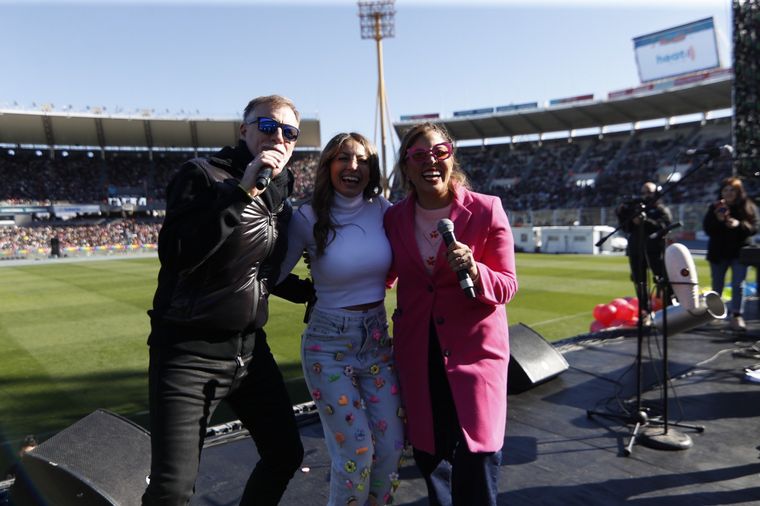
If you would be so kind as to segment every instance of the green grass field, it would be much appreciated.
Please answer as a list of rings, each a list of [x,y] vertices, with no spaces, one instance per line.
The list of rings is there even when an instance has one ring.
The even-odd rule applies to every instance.
[[[0,267],[0,431],[0,472],[5,468],[11,451],[15,451],[23,435],[34,433],[42,441],[98,408],[109,409],[145,425],[147,417],[147,372],[148,352],[146,343],[149,327],[146,311],[151,305],[159,262],[154,257],[103,261],[47,262],[31,265],[8,265]],[[507,308],[510,324],[525,323],[551,342],[588,332],[594,306],[617,297],[633,296],[633,286],[629,280],[627,258],[620,256],[558,255],[517,254],[519,293]],[[270,304],[271,316],[266,329],[271,347],[291,387],[294,403],[308,401],[301,379],[299,347],[304,307],[273,297]],[[696,258],[701,286],[709,286],[708,266],[704,260]],[[395,305],[395,294],[392,290],[385,301],[390,313]],[[221,411],[215,422],[223,421],[229,414]],[[296,272],[303,275],[306,269],[300,264]]]

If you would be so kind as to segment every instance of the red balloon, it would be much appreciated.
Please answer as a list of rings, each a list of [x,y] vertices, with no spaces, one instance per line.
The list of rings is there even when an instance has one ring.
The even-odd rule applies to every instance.
[[[610,303],[616,308],[615,319],[623,321],[627,321],[636,314],[632,306],[623,298],[616,298]]]
[[[639,315],[638,314],[639,308],[639,303],[638,298],[634,297],[626,297],[625,299],[632,308],[635,316]]]
[[[594,307],[593,314],[594,318],[606,326],[608,326],[612,320],[616,317],[617,308],[611,304],[599,304]]]
[[[589,332],[594,333],[599,332],[605,328],[605,325],[599,321],[598,320],[594,320],[590,325]]]

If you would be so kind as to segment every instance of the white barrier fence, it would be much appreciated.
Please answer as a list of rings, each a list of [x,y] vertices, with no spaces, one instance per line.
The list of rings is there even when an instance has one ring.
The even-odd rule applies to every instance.
[[[596,246],[599,240],[611,233],[615,228],[608,226],[598,225],[600,226],[557,226],[535,227],[514,227],[512,230],[515,242],[515,251],[530,252],[554,253],[595,254],[608,254],[624,251],[627,242],[623,237],[615,235],[606,240],[602,245]]]

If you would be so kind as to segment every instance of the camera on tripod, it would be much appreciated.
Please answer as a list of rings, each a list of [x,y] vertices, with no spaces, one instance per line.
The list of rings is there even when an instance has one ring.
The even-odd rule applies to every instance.
[[[646,207],[644,199],[636,197],[628,200],[619,205],[616,213],[618,218],[621,223],[625,223],[631,221],[634,217],[638,216],[645,211]]]

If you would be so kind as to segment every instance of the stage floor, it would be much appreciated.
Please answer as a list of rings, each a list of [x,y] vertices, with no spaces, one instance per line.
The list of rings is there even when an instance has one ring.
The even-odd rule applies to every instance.
[[[727,322],[706,325],[668,338],[670,380],[668,392],[668,435],[689,435],[693,445],[685,450],[663,450],[635,444],[630,455],[625,455],[634,426],[626,419],[589,415],[589,411],[623,416],[623,408],[635,411],[638,337],[628,331],[625,336],[584,336],[556,344],[571,367],[554,379],[518,394],[510,394],[503,463],[499,480],[499,504],[518,505],[675,505],[760,504],[760,384],[746,381],[743,368],[759,363],[760,325],[756,298],[747,302],[747,333],[730,332]],[[258,455],[249,439],[240,434],[220,439],[204,450],[193,506],[236,505],[247,476]],[[301,425],[306,454],[303,465],[309,472],[298,471],[291,483],[281,504],[323,506],[328,498],[329,460],[318,420],[312,418]],[[657,335],[642,339],[642,404],[655,414],[663,408],[662,339]],[[425,486],[410,458],[400,469],[401,483],[393,504],[427,505]],[[675,423],[704,427],[704,431],[675,427]],[[660,426],[652,426],[657,435],[665,430]]]

